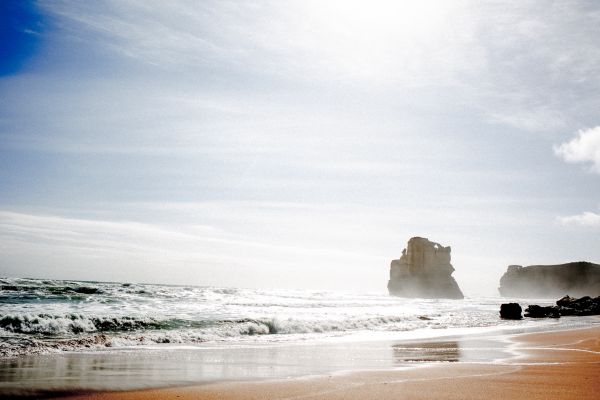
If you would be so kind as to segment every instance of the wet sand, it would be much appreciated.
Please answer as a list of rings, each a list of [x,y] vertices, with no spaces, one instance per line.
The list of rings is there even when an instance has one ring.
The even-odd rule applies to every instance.
[[[515,356],[497,363],[464,362],[423,364],[425,367],[399,370],[358,372],[312,377],[244,382],[221,382],[199,386],[120,392],[99,392],[61,397],[67,399],[117,400],[186,399],[206,400],[211,399],[328,399],[557,399],[600,399],[600,327],[529,334],[515,336],[506,344]]]

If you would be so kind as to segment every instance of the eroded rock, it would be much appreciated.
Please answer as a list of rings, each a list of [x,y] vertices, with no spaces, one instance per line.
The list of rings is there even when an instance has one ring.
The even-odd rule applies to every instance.
[[[600,265],[582,261],[556,265],[534,265],[525,267],[518,265],[510,265],[500,280],[499,292],[502,296],[519,298],[556,298],[566,293],[570,293],[580,297],[589,294],[600,297]]]
[[[409,241],[400,258],[391,262],[390,271],[390,278],[388,282],[388,290],[391,295],[406,297],[463,299],[464,297],[458,285],[452,275],[454,269],[450,262],[450,256],[451,248],[442,246],[438,243],[432,242],[425,238],[419,237],[413,237]]]

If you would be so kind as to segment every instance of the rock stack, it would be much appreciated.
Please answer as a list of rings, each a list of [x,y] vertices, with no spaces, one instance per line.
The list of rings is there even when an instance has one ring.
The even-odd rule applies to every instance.
[[[390,294],[395,296],[417,298],[439,298],[462,299],[464,296],[452,275],[454,269],[450,262],[450,256],[451,248],[442,246],[425,238],[419,237],[413,237],[409,241],[400,258],[391,262],[390,271],[390,278],[388,282],[388,289]]]

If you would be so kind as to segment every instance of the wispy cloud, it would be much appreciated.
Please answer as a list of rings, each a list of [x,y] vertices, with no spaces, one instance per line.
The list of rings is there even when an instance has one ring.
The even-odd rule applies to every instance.
[[[64,1],[42,2],[44,8],[64,22],[63,29],[77,41],[90,41],[120,55],[145,63],[169,69],[210,68],[215,66],[253,71],[260,74],[297,79],[366,79],[372,82],[398,82],[422,85],[433,80],[449,82],[459,70],[470,69],[477,63],[475,57],[461,58],[459,52],[467,49],[472,36],[471,32],[464,33],[465,21],[461,19],[460,32],[452,21],[465,9],[457,4],[450,5],[427,1],[397,3],[384,0],[367,2],[359,1],[266,1],[249,3],[237,2],[153,2],[110,1],[86,4]]]
[[[600,227],[600,214],[592,212],[584,212],[577,215],[558,217],[558,221],[562,224],[567,226],[571,226],[596,227]]]
[[[600,126],[584,130],[580,130],[573,139],[554,147],[555,154],[566,162],[571,163],[582,163],[591,164],[590,169],[593,172],[600,174]]]
[[[526,101],[521,103],[512,110],[503,109],[499,112],[489,112],[490,121],[509,125],[521,130],[533,132],[542,132],[566,126],[565,115],[549,106],[545,106],[537,109],[530,105],[525,105]]]
[[[164,69],[195,74],[233,72],[234,80],[243,77],[267,81],[282,78],[295,83],[350,82],[358,87],[379,88],[387,93],[414,88],[437,88],[444,91],[455,90],[463,101],[483,110],[492,122],[505,124],[526,131],[558,131],[574,121],[574,108],[588,101],[582,89],[589,93],[598,88],[596,77],[600,72],[600,47],[595,39],[600,33],[600,13],[584,3],[563,3],[541,4],[533,2],[496,3],[461,1],[452,2],[406,1],[401,3],[382,0],[366,2],[358,0],[336,1],[268,1],[248,3],[232,2],[142,2],[106,0],[102,2],[84,3],[65,1],[42,2],[43,9],[61,20],[62,33],[78,43],[86,43],[127,59]]]
[[[94,256],[96,251],[100,253],[112,252],[116,255],[155,254],[161,254],[170,259],[183,257],[224,261],[247,259],[251,252],[257,261],[268,261],[259,255],[295,256],[299,254],[309,254],[327,257],[336,255],[336,251],[314,248],[295,247],[283,244],[276,245],[241,238],[210,226],[195,224],[188,224],[176,229],[158,225],[128,221],[110,221],[70,218],[59,216],[35,215],[0,211],[0,239],[40,246],[77,248]]]

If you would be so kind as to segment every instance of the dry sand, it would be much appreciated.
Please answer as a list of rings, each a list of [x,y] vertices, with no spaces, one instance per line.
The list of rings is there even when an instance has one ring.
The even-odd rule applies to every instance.
[[[354,372],[345,374],[317,377],[248,382],[226,382],[190,387],[120,392],[104,392],[67,397],[71,400],[80,399],[107,400],[196,399],[367,399],[558,399],[600,399],[600,327],[585,329],[520,335],[514,338],[514,349],[518,354],[513,358],[501,363],[473,364],[463,363],[447,363],[407,370],[372,372]]]

